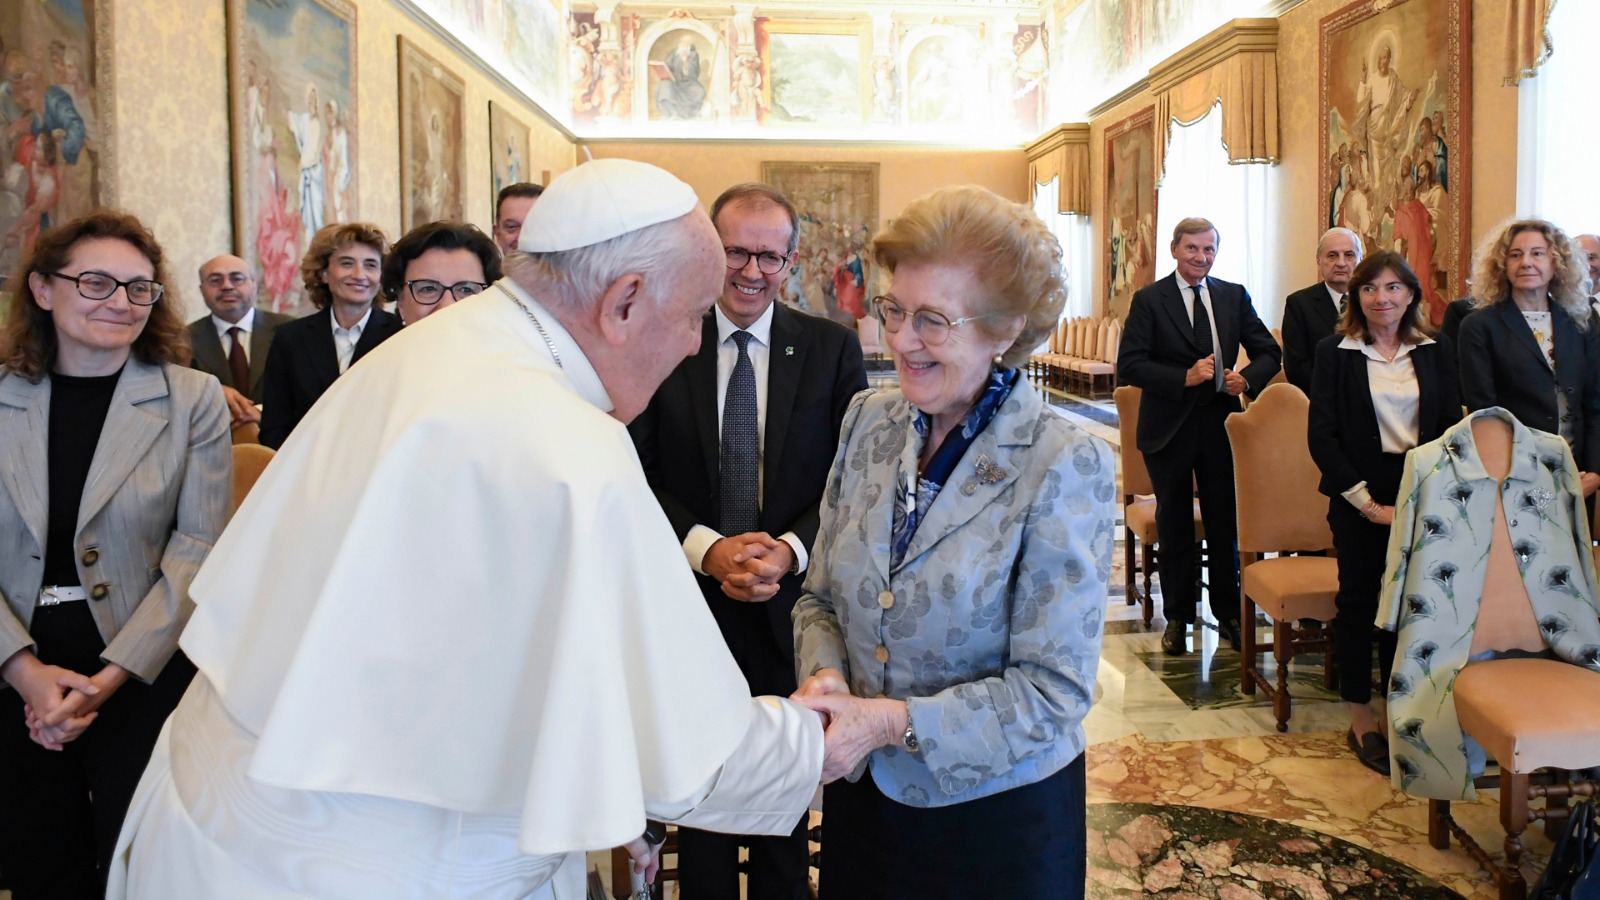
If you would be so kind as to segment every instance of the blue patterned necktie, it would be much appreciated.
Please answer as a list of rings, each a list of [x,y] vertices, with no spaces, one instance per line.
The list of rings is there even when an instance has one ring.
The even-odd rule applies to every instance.
[[[740,329],[731,335],[738,348],[738,356],[726,388],[721,427],[719,505],[721,534],[730,536],[757,531],[758,520],[759,448],[757,394],[754,369],[747,350],[751,334]]]

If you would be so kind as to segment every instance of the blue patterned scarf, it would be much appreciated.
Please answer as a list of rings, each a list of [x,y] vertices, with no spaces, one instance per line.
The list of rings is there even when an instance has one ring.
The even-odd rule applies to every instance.
[[[974,440],[990,423],[1016,384],[1019,373],[1017,369],[996,367],[991,373],[986,386],[978,401],[958,426],[950,432],[936,450],[928,464],[918,475],[914,501],[907,483],[895,485],[891,548],[891,568],[899,567],[920,522]],[[912,423],[919,437],[918,447],[927,442],[931,426],[931,416],[917,409]]]

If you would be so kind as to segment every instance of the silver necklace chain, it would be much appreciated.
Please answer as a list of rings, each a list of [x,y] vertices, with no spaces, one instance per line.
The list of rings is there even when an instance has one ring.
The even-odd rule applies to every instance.
[[[527,305],[515,294],[502,288],[503,292],[514,301],[519,308],[526,314],[546,344],[558,369],[565,369],[556,346],[541,322]]]

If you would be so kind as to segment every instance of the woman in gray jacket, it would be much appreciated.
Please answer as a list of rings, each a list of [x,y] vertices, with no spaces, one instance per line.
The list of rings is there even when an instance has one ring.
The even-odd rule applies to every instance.
[[[0,820],[20,824],[0,844],[0,863],[16,900],[102,897],[106,866],[124,814],[160,729],[195,671],[176,647],[191,608],[187,586],[226,522],[232,495],[229,414],[216,378],[189,368],[186,330],[174,299],[166,293],[163,252],[148,230],[132,215],[101,210],[42,234],[16,279],[0,340],[0,679]]]
[[[823,498],[806,592],[793,610],[800,686],[795,699],[829,716],[823,897],[1081,897],[1085,871],[1083,720],[1092,703],[1114,534],[1115,462],[1109,447],[1055,414],[1016,368],[1055,324],[1065,299],[1059,244],[1031,212],[980,187],[942,189],[914,202],[873,243],[875,258],[893,274],[890,292],[873,300],[901,381],[898,390],[857,396],[843,421],[842,440]]]

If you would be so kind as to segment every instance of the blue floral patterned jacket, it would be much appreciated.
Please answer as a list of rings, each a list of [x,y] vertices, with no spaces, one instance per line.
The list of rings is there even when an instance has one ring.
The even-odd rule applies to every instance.
[[[1471,414],[1436,440],[1408,452],[1391,532],[1376,624],[1398,632],[1398,647],[1388,692],[1393,785],[1409,794],[1444,800],[1470,800],[1475,796],[1453,698],[1456,675],[1467,662],[1483,593],[1495,518],[1495,482],[1480,462],[1471,427],[1474,420],[1491,416],[1507,420],[1514,430],[1511,469],[1501,488],[1513,553],[1545,641],[1558,658],[1600,671],[1600,606],[1596,600],[1596,571],[1578,473],[1567,444],[1560,436],[1528,429],[1502,408],[1489,408]]]
[[[890,569],[893,497],[916,471],[922,442],[912,424],[916,411],[898,391],[858,395],[844,418],[841,443],[821,503],[821,527],[813,549],[805,593],[793,610],[798,673],[802,680],[825,666],[841,670],[857,696],[905,699],[921,750],[915,755],[898,746],[880,748],[868,758],[875,782],[888,796],[913,807],[945,806],[1042,780],[1070,763],[1084,751],[1083,720],[1092,703],[1114,539],[1115,461],[1110,448],[1048,409],[1035,387],[1020,380],[987,428],[976,438],[923,516],[898,567]]]

